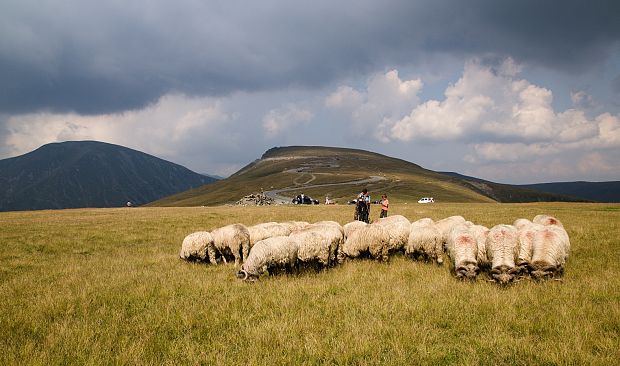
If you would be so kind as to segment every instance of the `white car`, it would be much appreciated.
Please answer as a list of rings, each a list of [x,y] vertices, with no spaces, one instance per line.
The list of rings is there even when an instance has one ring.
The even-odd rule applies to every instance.
[[[432,197],[424,197],[419,200],[418,199],[418,203],[424,204],[427,203],[434,203],[434,198]]]

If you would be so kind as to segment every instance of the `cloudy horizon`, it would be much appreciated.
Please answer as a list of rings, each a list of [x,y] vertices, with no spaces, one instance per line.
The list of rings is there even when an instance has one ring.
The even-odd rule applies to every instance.
[[[501,183],[620,180],[620,54],[620,3],[609,1],[586,3],[578,1],[401,1],[289,2],[271,0],[258,3],[206,1],[155,2],[27,1],[6,0],[0,18],[0,159],[27,153],[46,143],[73,140],[96,140],[126,146],[181,164],[196,172],[228,176],[274,146],[317,145],[364,149],[407,160],[434,171],[453,171]]]

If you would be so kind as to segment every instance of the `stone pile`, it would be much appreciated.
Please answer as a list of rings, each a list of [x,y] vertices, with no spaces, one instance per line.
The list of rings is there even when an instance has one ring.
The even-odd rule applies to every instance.
[[[253,194],[247,195],[235,203],[238,205],[247,206],[253,206],[272,205],[276,203],[273,198],[269,197],[262,193]]]

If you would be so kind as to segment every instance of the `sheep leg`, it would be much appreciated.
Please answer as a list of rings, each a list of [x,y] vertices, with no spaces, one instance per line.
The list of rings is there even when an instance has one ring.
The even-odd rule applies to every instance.
[[[209,244],[207,248],[207,251],[209,262],[214,265],[217,265],[216,256],[216,251],[213,244]]]

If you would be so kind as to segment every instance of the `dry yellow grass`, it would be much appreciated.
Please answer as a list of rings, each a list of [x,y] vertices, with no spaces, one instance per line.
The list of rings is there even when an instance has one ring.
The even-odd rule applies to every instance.
[[[0,364],[186,364],[518,364],[615,364],[620,357],[619,344],[620,322],[620,205],[596,204],[394,204],[391,212],[403,214],[412,220],[422,217],[442,218],[456,213],[487,227],[546,212],[561,219],[571,236],[572,250],[563,282],[521,282],[504,289],[480,279],[477,283],[457,282],[446,268],[395,257],[387,265],[364,260],[323,272],[268,278],[250,285],[236,280],[233,267],[185,263],[177,258],[181,241],[186,234],[235,222],[247,224],[269,221],[332,219],[344,223],[352,219],[352,206],[165,208],[105,209],[0,213]],[[376,218],[379,212],[374,205],[371,217]]]

